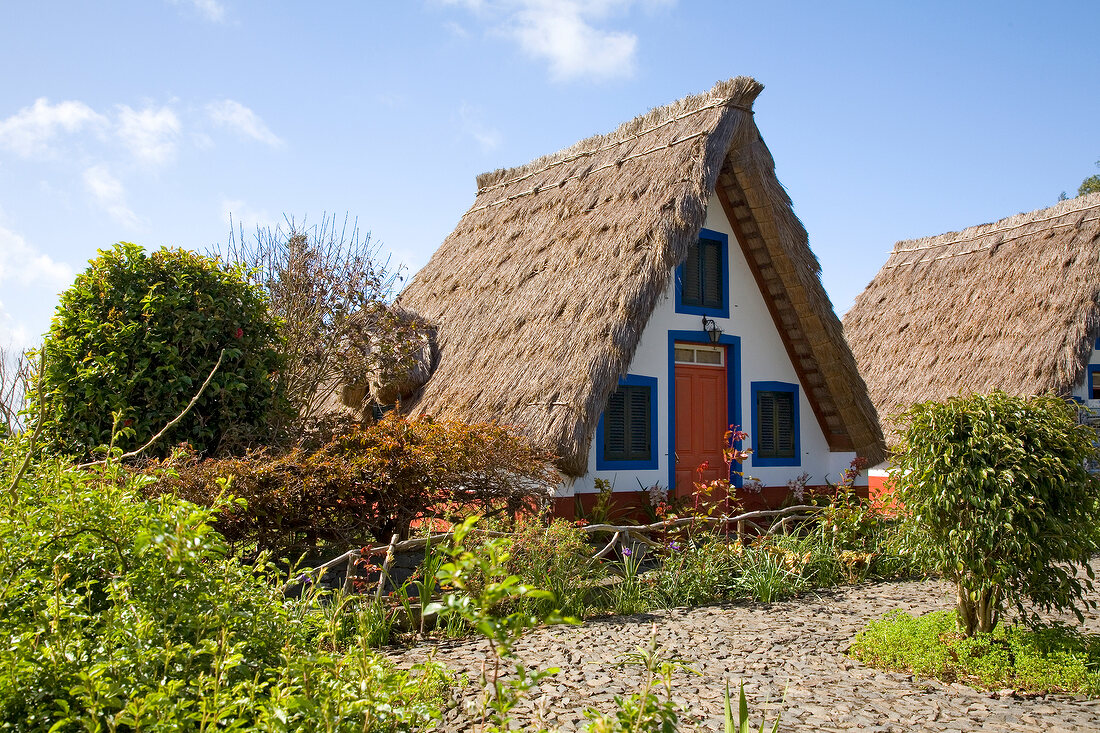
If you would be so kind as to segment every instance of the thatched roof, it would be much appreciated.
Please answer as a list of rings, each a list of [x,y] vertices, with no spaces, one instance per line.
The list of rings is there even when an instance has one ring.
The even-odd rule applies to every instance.
[[[626,373],[647,320],[704,222],[708,198],[717,191],[735,226],[810,400],[833,450],[858,449],[871,460],[881,455],[881,433],[837,319],[819,280],[819,266],[785,191],[775,177],[773,160],[753,121],[752,104],[763,87],[752,78],[738,77],[627,122],[609,135],[593,137],[520,167],[480,175],[475,203],[398,300],[437,326],[438,365],[429,383],[405,405],[410,411],[474,420],[493,420],[517,426],[561,457],[559,465],[567,474],[582,474],[597,420],[620,375]]]
[[[1082,377],[1100,327],[1100,193],[1063,201],[1052,207],[937,236],[898,242],[885,265],[855,302],[844,318],[845,332],[883,422],[911,403],[994,389],[1025,395],[1052,391],[1066,395]]]

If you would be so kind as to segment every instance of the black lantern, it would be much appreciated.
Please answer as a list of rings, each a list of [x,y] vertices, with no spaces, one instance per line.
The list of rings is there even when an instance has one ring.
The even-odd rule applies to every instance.
[[[708,335],[711,345],[718,345],[723,332],[717,325],[715,321],[704,316],[702,319],[703,329]]]

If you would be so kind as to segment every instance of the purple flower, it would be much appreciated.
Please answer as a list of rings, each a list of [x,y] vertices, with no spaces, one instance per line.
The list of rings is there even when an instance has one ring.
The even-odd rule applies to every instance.
[[[680,549],[680,545],[678,543],[674,542],[669,542],[668,547],[672,550],[677,551]]]
[[[623,548],[622,551],[622,555],[625,557],[630,557],[632,553],[630,549],[628,548]]]
[[[304,584],[309,584],[313,581],[309,574],[303,573],[298,577],[297,582]]]

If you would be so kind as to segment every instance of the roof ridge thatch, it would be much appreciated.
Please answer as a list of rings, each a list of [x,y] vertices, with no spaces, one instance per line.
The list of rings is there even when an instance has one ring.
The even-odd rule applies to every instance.
[[[665,106],[653,108],[648,112],[624,123],[610,133],[593,135],[557,152],[542,156],[522,165],[484,172],[475,177],[479,195],[492,189],[520,182],[552,168],[606,151],[657,131],[666,126],[696,114],[720,107],[737,108],[751,115],[753,103],[764,87],[752,77],[739,76],[716,84],[713,88],[699,95],[690,95]]]
[[[896,243],[891,256],[941,249],[986,238],[996,238],[994,243],[986,243],[969,249],[936,254],[936,259],[972,254],[1009,241],[1030,236],[1030,232],[1019,230],[1044,224],[1050,224],[1045,229],[1074,226],[1091,221],[1100,220],[1100,197],[1092,194],[1060,202],[1054,206],[1035,212],[1024,212],[990,223],[973,226],[963,230],[919,239],[903,240]],[[899,261],[889,262],[884,267],[896,267],[930,261],[923,257],[916,260],[904,258]],[[1055,220],[1070,218],[1079,213],[1085,214],[1097,211],[1097,216],[1084,219],[1054,224]],[[996,237],[1009,231],[1016,232],[1012,237]]]
[[[1016,394],[1032,394],[1049,391],[1067,395],[1082,377],[1100,327],[1100,194],[1091,194],[1059,202],[1051,207],[1006,217],[997,221],[929,237],[899,241],[881,270],[857,299],[843,320],[846,334],[882,421],[913,402],[947,397],[971,391],[986,392],[996,388]]]
[[[774,178],[774,165],[752,119],[751,104],[763,87],[753,79],[739,76],[702,93],[647,112],[607,135],[595,136],[528,164],[480,175],[478,197],[428,263],[401,293],[399,301],[437,326],[438,365],[428,384],[404,403],[407,410],[516,425],[561,456],[560,467],[572,475],[583,473],[592,436],[608,396],[629,366],[645,325],[703,224],[720,176],[739,178],[738,196],[751,198],[747,221],[758,222],[768,246],[752,250],[768,260],[769,291],[791,287],[792,298],[783,304],[782,331],[804,326],[797,346],[800,359],[820,362],[823,367],[806,389],[815,405],[822,404],[832,426],[874,453],[881,440],[874,414],[817,274],[817,264],[782,186]],[[862,392],[867,409],[855,406]]]

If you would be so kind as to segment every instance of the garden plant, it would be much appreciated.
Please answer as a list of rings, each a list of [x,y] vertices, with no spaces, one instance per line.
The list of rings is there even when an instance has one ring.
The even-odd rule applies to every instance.
[[[270,439],[270,426],[287,407],[272,377],[282,365],[276,321],[269,314],[264,293],[245,281],[243,272],[191,251],[163,248],[150,253],[135,244],[121,243],[101,252],[62,295],[42,351],[43,361],[42,389],[32,390],[33,412],[44,411],[43,437],[53,450],[81,458],[89,456],[97,447],[112,443],[125,451],[142,445],[183,411],[209,373],[211,382],[190,411],[150,450],[164,456],[176,443],[189,442],[199,453],[236,452]],[[124,430],[114,430],[117,419]]]
[[[1036,609],[1071,611],[1081,618],[1079,607],[1089,605],[1083,594],[1092,588],[1090,558],[1096,550],[1100,523],[1100,479],[1086,470],[1086,460],[1095,456],[1094,431],[1077,423],[1077,408],[1054,394],[1024,397],[995,392],[916,404],[904,416],[905,428],[894,456],[891,477],[908,526],[912,549],[956,585],[959,629],[966,635],[992,632],[1009,604],[1025,618],[1037,620]]]

